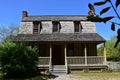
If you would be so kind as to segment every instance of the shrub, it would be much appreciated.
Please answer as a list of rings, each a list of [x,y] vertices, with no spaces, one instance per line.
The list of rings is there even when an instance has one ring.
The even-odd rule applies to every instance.
[[[0,48],[0,59],[2,66],[2,70],[3,74],[7,77],[19,77],[17,78],[22,77],[27,77],[27,76],[35,74],[37,71],[37,67],[36,65],[38,61],[38,56],[36,52],[36,49],[34,48],[29,47],[31,46],[27,46],[23,43],[19,43],[5,42],[7,43],[3,43],[3,44]]]

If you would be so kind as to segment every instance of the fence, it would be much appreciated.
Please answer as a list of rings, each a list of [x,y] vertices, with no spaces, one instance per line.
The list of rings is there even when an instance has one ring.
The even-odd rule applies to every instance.
[[[108,61],[107,64],[108,64],[108,68],[111,70],[118,71],[120,71],[120,62],[112,62]]]

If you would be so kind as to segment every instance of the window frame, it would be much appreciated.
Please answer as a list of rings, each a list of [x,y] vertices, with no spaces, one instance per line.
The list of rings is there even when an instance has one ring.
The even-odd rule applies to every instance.
[[[74,33],[81,33],[82,31],[82,26],[80,21],[74,21]],[[78,32],[77,29],[75,28],[78,28]],[[77,26],[78,27],[76,27],[76,26]]]
[[[41,30],[41,22],[39,21],[33,21],[33,34],[39,34]],[[35,25],[37,25],[36,31],[37,30],[36,32],[35,30]]]
[[[60,31],[60,22],[58,21],[52,21],[52,32],[55,33],[59,33]],[[57,31],[54,31],[54,26],[57,25]]]

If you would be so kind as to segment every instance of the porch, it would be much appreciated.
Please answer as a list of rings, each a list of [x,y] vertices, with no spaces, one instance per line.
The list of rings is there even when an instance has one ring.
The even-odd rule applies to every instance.
[[[68,73],[72,71],[73,70],[78,70],[93,69],[101,69],[99,70],[107,69],[107,65],[105,59],[105,57],[103,56],[87,56],[86,58],[82,56],[76,56],[78,57],[73,56],[75,57],[66,57],[66,61],[68,62],[64,63],[66,64],[62,66],[65,66],[66,67],[65,70],[66,68],[66,73]],[[54,65],[52,65],[51,58],[49,57],[39,57],[39,64],[38,65],[39,69],[43,69],[51,71],[53,69]],[[57,65],[57,66],[61,66],[62,65]]]
[[[82,69],[86,71],[89,69],[94,68],[98,68],[103,69],[107,68],[106,59],[106,52],[105,48],[104,48],[102,56],[98,56],[97,53],[97,45],[103,43],[105,47],[105,39],[100,36],[99,34],[95,33],[86,33],[74,34],[68,33],[66,34],[23,34],[25,35],[20,34],[13,39],[13,41],[18,42],[30,42],[28,43],[32,46],[36,46],[38,48],[39,52],[38,51],[39,57],[39,61],[37,66],[42,70],[48,70],[50,72],[56,71],[59,72],[64,71],[62,72],[68,73],[74,70],[78,70]],[[60,68],[61,67],[63,68]]]
[[[83,53],[84,55],[83,56],[77,55],[79,56],[69,55],[68,56],[67,44],[62,45],[62,47],[60,47],[61,45],[54,46],[57,44],[50,44],[49,49],[49,53],[50,55],[46,57],[45,56],[39,57],[39,61],[38,65],[39,69],[43,70],[42,69],[50,71],[48,72],[53,72],[53,71],[57,72],[58,69],[58,72],[71,73],[76,70],[76,71],[80,71],[87,72],[94,69],[100,69],[102,71],[105,69],[107,69],[106,58],[106,52],[105,47],[103,51],[103,56],[89,56],[87,55],[88,51],[87,52],[88,48],[85,43],[84,46]],[[60,55],[61,53],[62,55],[62,56]],[[62,49],[63,46],[63,50]],[[63,51],[63,53],[61,52]],[[76,54],[75,52],[74,54]],[[55,48],[56,47],[58,48]]]

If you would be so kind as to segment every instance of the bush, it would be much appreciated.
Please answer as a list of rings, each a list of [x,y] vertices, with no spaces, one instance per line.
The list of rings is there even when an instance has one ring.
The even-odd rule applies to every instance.
[[[19,78],[20,77],[25,77],[35,74],[37,71],[37,67],[36,65],[38,61],[38,56],[36,52],[36,49],[34,48],[29,47],[31,46],[27,46],[23,43],[19,43],[5,42],[7,43],[3,43],[3,44],[0,48],[0,59],[2,66],[2,70],[3,74],[7,77],[13,77],[11,78],[15,77]]]

